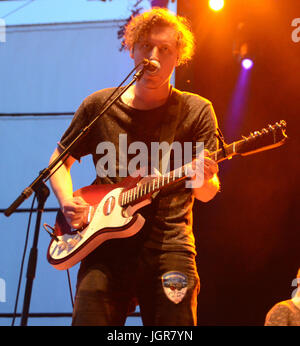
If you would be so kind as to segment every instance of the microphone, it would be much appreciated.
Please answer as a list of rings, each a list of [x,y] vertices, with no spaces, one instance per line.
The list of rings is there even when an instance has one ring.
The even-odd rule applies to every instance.
[[[160,63],[156,60],[150,59],[152,60],[146,59],[143,60],[143,64],[145,68],[145,69],[152,73],[156,73],[160,68]]]

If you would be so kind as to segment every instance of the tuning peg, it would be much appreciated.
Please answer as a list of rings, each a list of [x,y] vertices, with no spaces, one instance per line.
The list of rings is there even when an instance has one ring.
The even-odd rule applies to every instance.
[[[281,121],[279,122],[280,123],[276,122],[276,126],[279,128],[287,126],[286,125],[285,121]]]
[[[264,128],[260,131],[263,133],[268,133],[268,130],[265,128]]]
[[[254,134],[254,136],[260,136],[262,134],[258,131],[255,131]]]
[[[287,125],[285,120],[281,120],[280,122],[281,126],[286,127],[286,125]]]
[[[269,124],[268,127],[271,131],[275,129],[274,128],[273,126]]]

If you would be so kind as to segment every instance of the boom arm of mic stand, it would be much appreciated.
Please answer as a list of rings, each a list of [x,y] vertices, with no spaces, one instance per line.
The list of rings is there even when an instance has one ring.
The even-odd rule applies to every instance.
[[[43,182],[43,181],[49,177],[52,169],[68,154],[69,150],[73,147],[75,143],[85,135],[96,121],[116,102],[129,87],[137,81],[140,80],[144,73],[146,68],[145,65],[142,69],[136,72],[132,80],[116,97],[111,100],[97,116],[92,120],[90,124],[83,128],[79,134],[59,156],[54,160],[51,163],[48,167],[41,171],[39,176],[26,188],[24,190],[10,206],[6,209],[4,213],[7,217],[11,215],[26,199],[30,197],[33,192],[36,191]]]

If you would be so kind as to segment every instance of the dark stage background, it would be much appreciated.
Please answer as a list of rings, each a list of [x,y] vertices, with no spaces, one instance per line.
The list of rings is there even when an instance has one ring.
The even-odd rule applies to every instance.
[[[300,18],[300,1],[243,1],[239,0],[227,1],[222,12],[216,13],[209,10],[206,1],[182,1],[178,2],[178,13],[189,18],[197,41],[196,53],[192,63],[176,71],[176,88],[198,93],[212,101],[217,115],[220,127],[227,142],[240,139],[240,135],[245,135],[283,119],[287,122],[288,141],[282,147],[243,158],[239,157],[220,164],[221,191],[214,200],[206,204],[196,202],[194,214],[195,231],[198,255],[197,260],[202,288],[199,296],[198,325],[263,325],[267,311],[280,300],[290,299],[295,287],[291,286],[300,264],[299,202],[299,187],[298,183],[299,163],[300,43],[293,42],[291,21],[295,18]],[[236,29],[239,22],[245,23],[247,41],[254,54],[255,64],[249,74],[248,85],[235,118],[230,106],[241,68],[232,53],[237,34]]]

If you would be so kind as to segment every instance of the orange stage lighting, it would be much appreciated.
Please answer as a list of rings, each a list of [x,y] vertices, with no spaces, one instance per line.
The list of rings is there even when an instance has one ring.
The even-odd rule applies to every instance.
[[[209,5],[210,9],[216,12],[221,10],[222,8],[223,10],[224,4],[224,0],[209,0]]]

